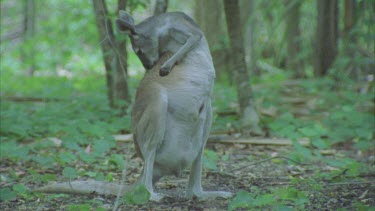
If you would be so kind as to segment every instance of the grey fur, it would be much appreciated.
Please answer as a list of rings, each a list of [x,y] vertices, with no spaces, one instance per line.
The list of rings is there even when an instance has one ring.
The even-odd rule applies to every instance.
[[[116,21],[117,28],[121,31],[129,35],[134,52],[137,54],[143,65],[147,69],[151,69],[163,54],[169,52],[174,55],[164,63],[160,68],[160,75],[164,76],[168,75],[174,65],[180,62],[197,44],[203,36],[203,34],[196,23],[188,16],[181,12],[172,12],[160,14],[146,19],[137,25],[134,24],[134,20],[132,16],[124,11],[119,11],[119,17]]]
[[[162,194],[154,192],[153,183],[163,176],[168,175],[179,175],[186,167],[191,167],[186,194],[188,198],[197,197],[201,199],[216,197],[230,197],[232,193],[221,191],[203,191],[201,183],[203,153],[212,123],[212,116],[211,97],[215,76],[215,72],[206,39],[202,36],[196,45],[173,69],[167,77],[160,77],[159,68],[171,59],[174,55],[168,57],[162,56],[153,68],[146,72],[138,88],[132,114],[132,121],[135,143],[138,154],[143,158],[144,162],[143,170],[138,182],[145,185],[151,194],[151,199],[157,201],[163,198]],[[145,26],[150,27],[149,22],[157,22],[161,20],[152,18],[136,26],[136,31],[143,31]]]

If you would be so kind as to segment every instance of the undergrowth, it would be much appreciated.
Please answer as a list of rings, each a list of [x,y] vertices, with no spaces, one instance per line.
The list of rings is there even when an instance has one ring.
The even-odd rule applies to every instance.
[[[19,198],[29,200],[42,195],[30,192],[27,182],[40,185],[57,179],[57,175],[49,173],[39,174],[38,172],[60,169],[61,174],[65,179],[86,178],[113,181],[113,172],[125,167],[125,161],[122,154],[110,153],[117,146],[112,134],[131,133],[130,116],[122,114],[120,110],[112,109],[107,104],[104,77],[100,75],[70,78],[50,76],[29,77],[6,73],[1,76],[1,123],[0,128],[1,140],[1,166],[19,166],[1,173],[1,198],[2,202]],[[373,88],[366,93],[359,93],[355,82],[339,88],[333,79],[311,79],[297,82],[290,86],[290,78],[286,74],[279,73],[275,74],[266,74],[253,81],[258,110],[261,115],[261,123],[269,137],[284,137],[293,141],[293,150],[287,157],[298,162],[323,162],[337,170],[329,172],[316,172],[312,181],[321,180],[335,180],[345,171],[345,178],[356,178],[362,173],[372,170],[367,165],[349,157],[340,157],[334,156],[328,159],[322,155],[322,151],[345,146],[365,154],[374,150],[374,133]],[[284,210],[304,209],[310,202],[305,190],[299,190],[293,187],[276,188],[267,193],[239,191],[229,204],[228,210],[240,208],[252,209],[265,208]],[[221,115],[220,112],[237,111],[235,89],[224,82],[217,82],[215,87],[214,102],[214,118],[213,131],[238,131],[239,124],[237,115]],[[207,169],[217,170],[216,162],[219,158],[213,151],[206,150],[204,164]],[[14,102],[10,97],[36,97],[37,101]],[[132,96],[139,80],[134,78],[130,82]],[[100,205],[83,204],[75,206],[100,208]],[[307,140],[311,142],[310,146],[300,145],[299,140]],[[135,199],[127,195],[125,202],[132,203]],[[87,167],[76,169],[78,162]],[[24,172],[18,172],[21,165]],[[358,207],[364,205],[358,202]]]

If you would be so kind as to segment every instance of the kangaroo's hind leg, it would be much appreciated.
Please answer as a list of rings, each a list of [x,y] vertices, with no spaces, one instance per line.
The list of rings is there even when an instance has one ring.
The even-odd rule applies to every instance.
[[[203,200],[205,199],[212,198],[220,197],[227,198],[233,195],[232,193],[223,191],[204,191],[201,184],[202,168],[202,163],[204,148],[208,138],[212,122],[212,113],[211,102],[209,101],[206,106],[206,108],[201,112],[206,112],[205,118],[201,126],[197,131],[199,137],[201,142],[201,146],[199,150],[199,153],[197,157],[193,162],[190,173],[189,178],[186,195],[189,198],[196,197]]]
[[[153,189],[153,179],[155,160],[156,152],[157,148],[161,145],[164,138],[166,127],[167,110],[168,102],[167,95],[163,93],[163,89],[155,89],[153,94],[147,103],[149,103],[145,109],[141,113],[141,117],[136,119],[134,122],[135,135],[134,133],[136,143],[144,160],[144,164],[142,173],[138,181],[139,184],[143,184],[151,194],[151,200],[156,201],[160,201],[163,197],[163,195],[159,193],[155,193]]]

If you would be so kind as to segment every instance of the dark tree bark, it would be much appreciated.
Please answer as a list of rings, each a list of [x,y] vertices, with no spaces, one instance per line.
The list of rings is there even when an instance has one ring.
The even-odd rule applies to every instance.
[[[331,66],[336,58],[337,52],[338,28],[338,4],[337,0],[317,0],[317,4],[318,16],[316,37],[315,64],[315,74],[318,76],[323,76],[327,74],[328,70]]]
[[[107,85],[107,93],[109,101],[111,107],[116,107],[120,102],[118,101],[124,101],[129,104],[130,98],[128,90],[126,71],[126,62],[124,58],[118,53],[117,49],[119,49],[113,31],[112,24],[108,16],[108,12],[107,7],[104,0],[93,0],[94,9],[95,13],[97,26],[99,33],[99,37],[100,39],[106,73]],[[126,105],[121,108],[125,109]]]
[[[355,15],[356,7],[356,1],[354,0],[345,0],[344,11],[344,36],[346,36],[350,30],[351,30],[354,25],[356,21],[356,13]]]
[[[34,45],[29,41],[33,39],[35,32],[35,1],[33,0],[27,0],[24,4],[24,39],[29,45]],[[35,71],[35,63],[34,58],[35,50],[34,46],[33,46],[26,52],[22,52],[23,59],[25,62],[26,60],[29,65],[28,74],[29,76],[33,76]]]
[[[130,104],[130,96],[128,91],[127,74],[127,66],[128,68],[127,61],[127,53],[126,40],[124,36],[121,36],[117,41],[117,50],[117,56],[115,60],[115,68],[116,72],[114,82],[115,80],[115,99],[125,101],[126,104]],[[126,8],[127,0],[118,0],[117,13],[118,15],[119,10],[125,10],[126,12]],[[122,108],[126,109],[127,105]]]
[[[117,38],[118,45],[118,49],[119,57],[122,58],[123,65],[122,65],[124,69],[126,76],[127,74],[127,66],[128,68],[127,61],[127,56],[126,41],[126,37],[124,36],[119,36],[118,40]],[[118,15],[120,10],[122,10],[126,11],[126,6],[127,0],[118,0],[117,11],[116,15],[117,14]],[[115,60],[118,62],[121,60],[119,59]]]
[[[242,130],[244,135],[249,135],[253,134],[260,135],[262,132],[258,125],[259,121],[258,115],[255,109],[255,103],[251,86],[250,87],[249,76],[246,66],[245,58],[245,54],[243,46],[243,41],[240,22],[240,18],[238,0],[224,0],[224,4],[227,26],[228,31],[230,40],[231,52],[231,61],[232,71],[231,71],[234,75],[234,80],[236,83],[237,93],[240,110],[240,117]]]
[[[299,27],[300,17],[300,7],[302,2],[297,0],[286,0],[286,32],[285,30],[287,41],[287,67],[289,70],[293,70],[296,74],[294,74],[298,77],[302,77],[303,75],[302,67],[301,62],[298,56],[300,52],[300,31]]]
[[[256,65],[257,59],[258,56],[256,55],[255,46],[255,40],[254,42],[255,35],[254,31],[256,23],[254,15],[255,9],[255,2],[252,0],[240,0],[240,8],[241,20],[241,24],[244,34],[243,34],[245,50],[245,60],[251,73],[256,75],[260,75],[260,69],[258,69]]]
[[[161,14],[166,12],[168,7],[168,0],[156,0],[155,5],[154,11],[154,15],[156,15]]]
[[[127,76],[128,70],[128,54],[126,48],[126,40],[124,36],[120,36],[120,39],[117,40],[118,44],[118,51],[120,55],[120,57],[122,57],[124,61],[124,66],[126,74]],[[118,0],[117,5],[117,12],[116,14],[118,15],[120,10],[122,10],[126,11],[126,1],[128,0]]]
[[[354,24],[355,26],[356,20],[356,9],[357,5],[355,0],[345,0],[344,5],[344,22],[343,39],[344,54],[348,57],[346,58],[351,58],[350,62],[346,68],[349,73],[351,77],[358,80],[362,77],[362,68],[358,67],[360,66],[355,63],[356,54],[358,54],[357,48],[356,44],[357,44],[356,34],[355,31],[352,31]]]
[[[201,29],[204,33],[210,48],[210,51],[212,55],[215,68],[218,78],[228,75],[226,73],[230,68],[228,60],[229,60],[229,51],[228,47],[225,42],[227,34],[225,23],[225,19],[223,9],[223,2],[215,0],[196,0],[195,2],[194,15],[197,22]],[[228,72],[229,76],[232,74]]]

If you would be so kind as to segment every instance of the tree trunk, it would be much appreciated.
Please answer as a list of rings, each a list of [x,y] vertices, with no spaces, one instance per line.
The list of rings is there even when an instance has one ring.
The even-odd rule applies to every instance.
[[[318,76],[323,76],[327,74],[328,70],[331,66],[336,58],[337,52],[338,28],[338,5],[337,0],[317,0],[317,6],[318,14],[316,38],[315,73]]]
[[[296,77],[303,77],[303,71],[300,58],[298,56],[300,53],[300,31],[299,27],[300,17],[300,7],[302,2],[297,0],[286,0],[286,32],[285,30],[287,41],[287,70],[294,70]]]
[[[194,13],[195,19],[203,32],[204,32],[206,38],[209,45],[213,60],[214,66],[219,79],[224,76],[228,76],[226,74],[229,69],[229,47],[225,42],[227,35],[225,23],[225,19],[223,11],[223,4],[221,1],[213,0],[196,0],[195,3]],[[231,73],[228,74],[231,76]]]
[[[255,6],[255,2],[252,0],[240,0],[239,5],[240,3],[241,24],[244,34],[243,34],[245,50],[245,60],[247,64],[251,74],[260,75],[260,70],[256,67],[257,57],[255,49],[254,32],[256,21],[254,21],[255,17],[254,18]]]
[[[237,93],[240,110],[240,117],[242,130],[244,135],[249,135],[253,134],[258,135],[262,134],[262,132],[258,125],[259,121],[258,113],[256,113],[255,106],[252,89],[249,82],[249,75],[246,66],[245,58],[245,54],[243,46],[243,41],[240,22],[239,9],[238,0],[224,0],[224,5],[228,31],[229,35],[231,50],[231,58],[232,72],[234,75],[234,79],[236,83]]]
[[[99,37],[100,39],[106,73],[107,85],[107,91],[109,102],[111,107],[115,107],[119,105],[121,101],[130,102],[130,98],[128,90],[126,71],[126,62],[124,58],[117,52],[118,46],[114,36],[112,25],[109,17],[107,7],[104,0],[93,0],[94,9],[95,13],[97,26],[99,33]],[[126,105],[121,107],[125,110]]]
[[[344,20],[343,41],[344,53],[348,59],[350,57],[350,61],[346,68],[349,73],[351,78],[358,80],[362,77],[362,69],[359,65],[355,63],[356,54],[358,53],[356,43],[357,45],[356,33],[352,29],[356,22],[356,1],[354,0],[345,0],[344,5]]]
[[[26,61],[29,65],[28,74],[29,76],[33,76],[35,71],[35,66],[34,53],[35,55],[34,48],[35,50],[32,40],[34,36],[35,32],[35,1],[33,0],[28,0],[23,4],[25,5],[24,10],[24,30],[25,34],[24,35],[24,40],[29,44],[27,45],[32,45],[27,52],[23,52],[21,56],[26,57],[22,60]]]
[[[155,5],[154,11],[154,15],[156,15],[161,14],[166,12],[168,7],[168,0],[156,0]]]
[[[114,99],[115,97],[115,102],[121,100],[119,101],[123,101],[121,106],[120,104],[120,107],[125,111],[127,107],[128,104],[130,104],[130,97],[128,89],[127,76],[128,78],[127,71],[127,55],[126,40],[124,36],[119,36],[119,40],[117,40],[117,46],[119,46],[113,50],[117,50],[117,56],[115,59],[115,71],[116,71],[114,79],[115,83],[115,88],[114,92],[115,94]],[[125,10],[126,12],[126,6],[127,0],[118,0],[117,15],[120,9],[121,10]]]
[[[126,41],[126,37],[124,36],[118,36],[117,43],[118,41],[118,49],[119,57],[122,58],[124,70],[127,77],[127,69],[128,65],[127,64],[127,52]],[[126,11],[126,8],[127,0],[118,0],[117,11],[116,15],[117,14],[118,15],[120,10],[122,10]],[[118,62],[121,60],[119,59],[115,60]]]
[[[346,36],[350,30],[351,30],[355,23],[356,18],[355,17],[356,4],[355,0],[345,0],[344,11],[344,36]]]

